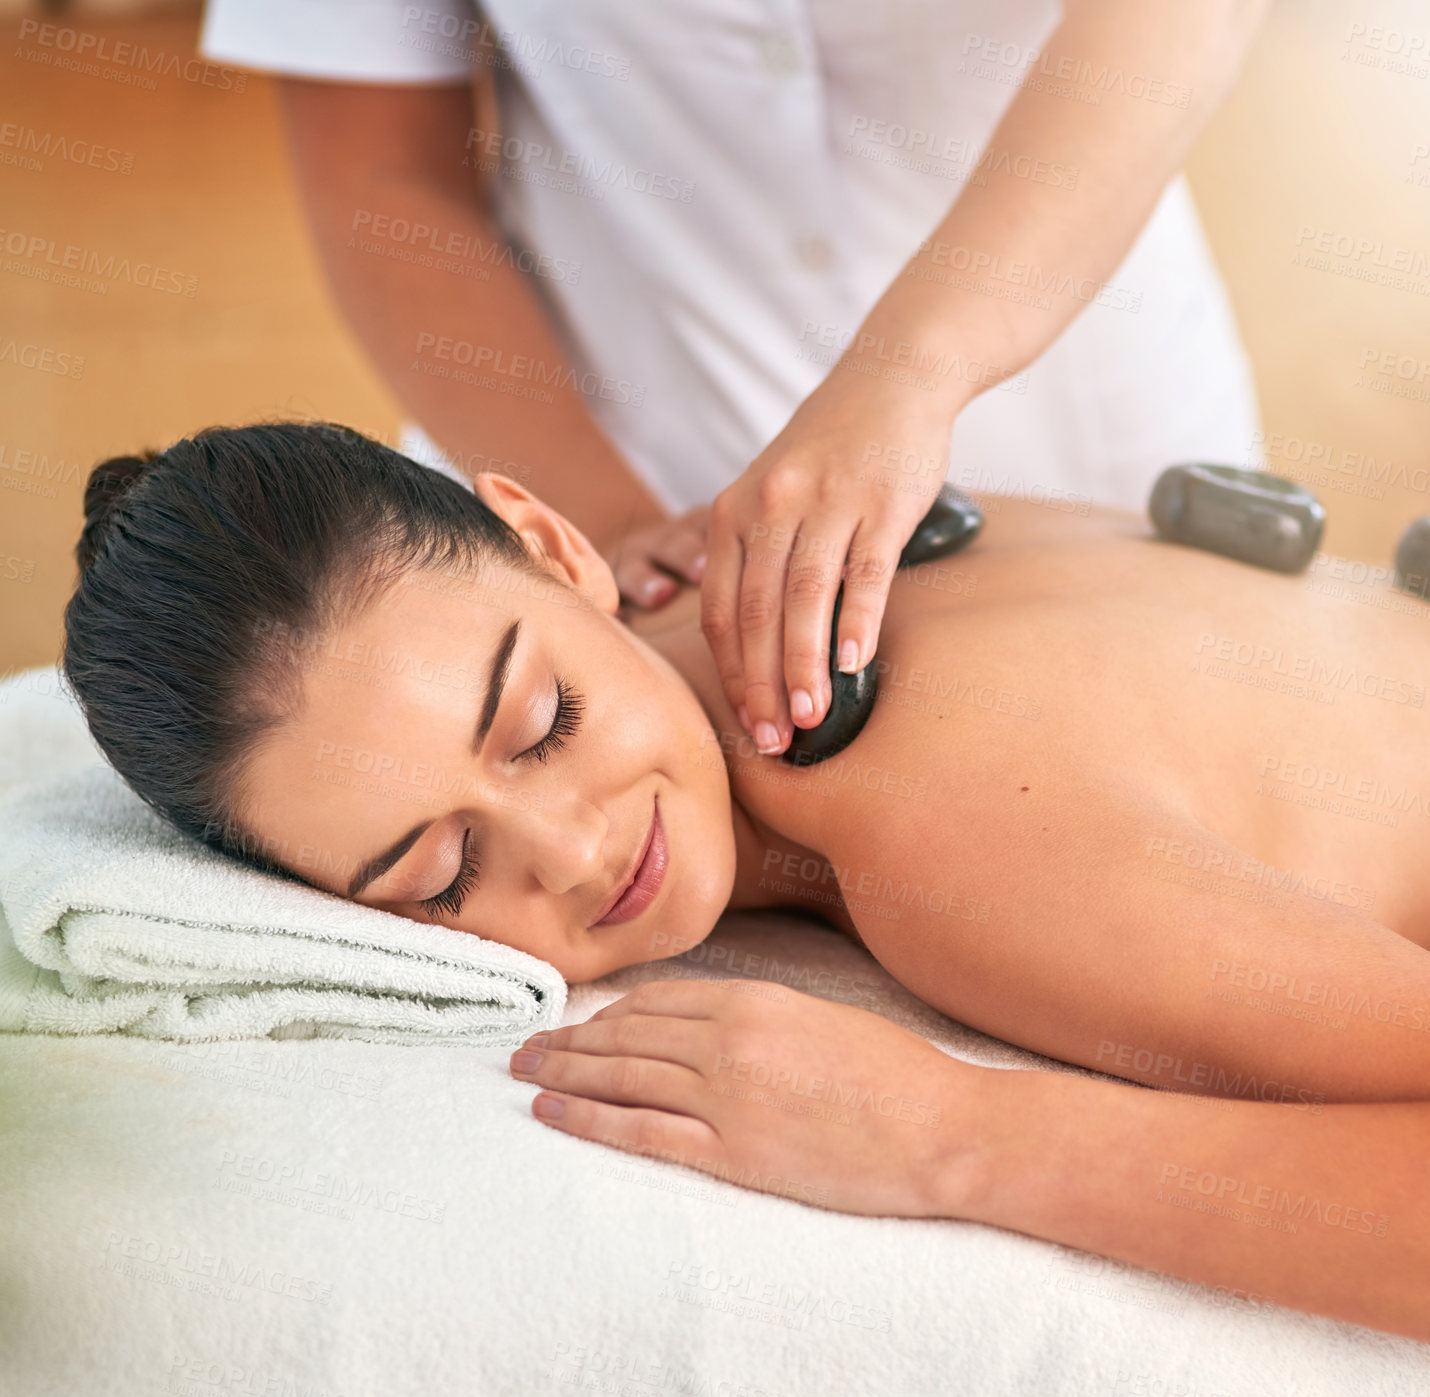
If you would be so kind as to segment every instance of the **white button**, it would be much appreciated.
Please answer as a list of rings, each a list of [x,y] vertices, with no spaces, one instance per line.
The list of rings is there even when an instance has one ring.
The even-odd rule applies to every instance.
[[[832,265],[834,258],[833,250],[828,240],[818,235],[811,235],[798,240],[795,246],[795,253],[801,264],[811,271],[825,271]]]
[[[778,31],[773,31],[762,38],[759,45],[765,68],[772,73],[790,73],[798,71],[802,65],[798,47],[792,35]]]

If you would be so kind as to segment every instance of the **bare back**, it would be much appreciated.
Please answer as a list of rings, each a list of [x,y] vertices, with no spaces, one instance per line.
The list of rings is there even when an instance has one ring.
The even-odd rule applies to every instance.
[[[1190,1064],[1247,1068],[1324,1097],[1392,1094],[1411,1079],[1423,1085],[1430,1056],[1430,774],[1424,694],[1430,681],[1430,605],[1396,592],[1328,595],[1312,577],[1288,577],[1156,540],[1143,519],[1117,510],[1074,515],[991,497],[983,536],[955,558],[900,574],[893,585],[879,643],[880,699],[864,731],[843,754],[805,771],[756,754],[744,740],[729,765],[734,796],[758,821],[828,860],[816,879],[775,865],[769,899],[827,905],[834,885],[868,949],[911,990],[950,1015],[1040,1051],[1160,1085],[1208,1089],[1185,1079]],[[1130,1062],[1183,1064],[1132,1071]],[[704,697],[709,675],[689,676]]]

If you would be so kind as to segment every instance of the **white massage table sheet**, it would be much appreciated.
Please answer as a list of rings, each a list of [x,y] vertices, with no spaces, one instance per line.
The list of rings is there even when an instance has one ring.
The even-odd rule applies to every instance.
[[[508,1049],[257,1040],[186,1046],[118,1037],[0,1036],[0,1389],[29,1397],[282,1394],[286,1397],[515,1397],[572,1391],[756,1397],[760,1394],[1025,1394],[1029,1397],[1238,1397],[1242,1394],[1422,1395],[1430,1384],[1430,1346],[1243,1300],[1008,1232],[963,1222],[875,1219],[838,1214],[564,1135],[530,1117],[534,1088],[507,1075]],[[899,987],[867,954],[838,935],[792,917],[733,916],[686,959],[649,963],[573,990],[565,1022],[578,1022],[649,977],[742,973],[801,985],[888,1014],[960,1056],[1004,1067],[1050,1064],[947,1020]]]

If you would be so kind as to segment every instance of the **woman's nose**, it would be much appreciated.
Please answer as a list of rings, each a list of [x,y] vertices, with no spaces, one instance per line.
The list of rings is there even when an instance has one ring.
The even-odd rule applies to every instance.
[[[574,794],[544,791],[540,805],[518,814],[515,831],[534,875],[547,891],[559,894],[579,885],[599,880],[611,855],[606,846],[611,833],[608,820],[598,807]]]

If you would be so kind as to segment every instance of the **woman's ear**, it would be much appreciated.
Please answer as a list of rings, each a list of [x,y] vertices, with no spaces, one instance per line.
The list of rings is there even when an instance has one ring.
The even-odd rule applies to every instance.
[[[586,537],[571,521],[541,501],[508,475],[484,470],[473,477],[473,492],[520,535],[525,546],[552,573],[578,591],[587,594],[599,609],[615,616],[621,599],[610,567]]]

